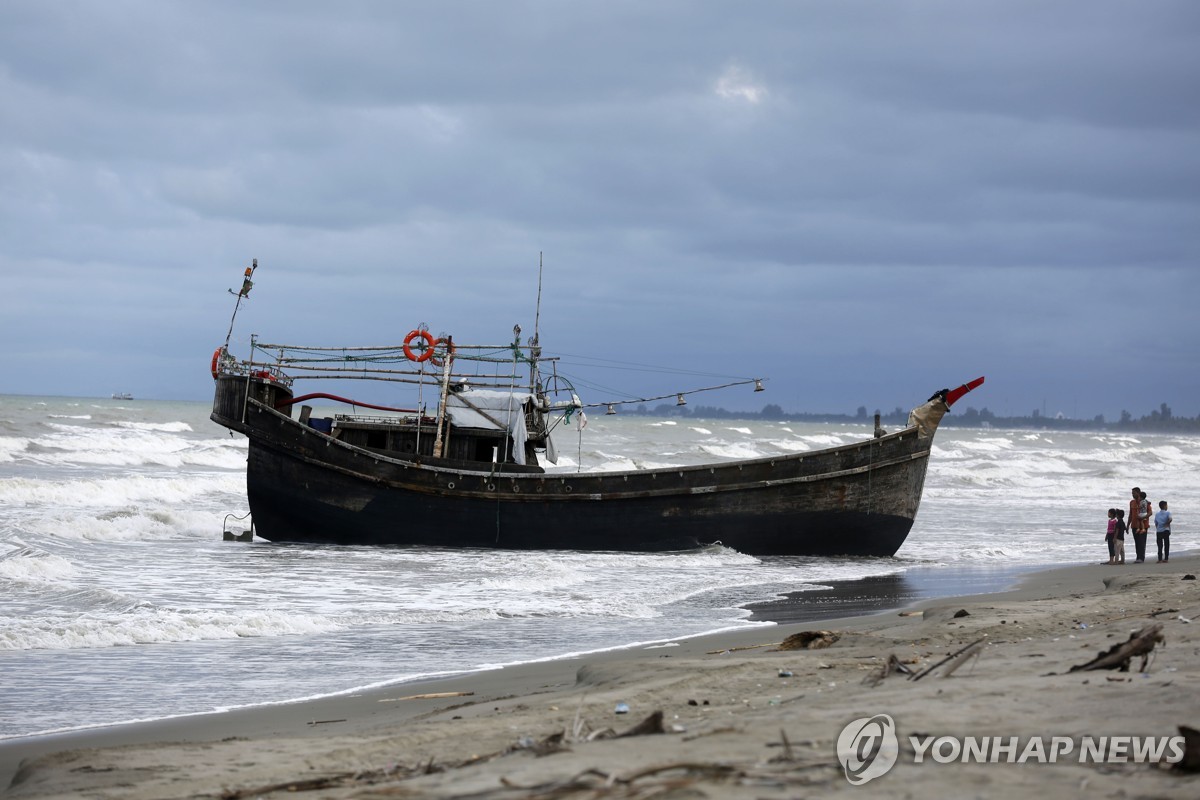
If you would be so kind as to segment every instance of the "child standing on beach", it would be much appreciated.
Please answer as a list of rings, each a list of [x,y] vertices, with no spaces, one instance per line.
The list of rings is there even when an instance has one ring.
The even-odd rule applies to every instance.
[[[1109,559],[1106,563],[1110,565],[1116,563],[1115,538],[1117,521],[1116,516],[1117,509],[1111,507],[1108,511],[1108,519],[1107,530],[1105,538],[1107,544],[1109,555]]]
[[[1158,548],[1158,560],[1160,564],[1169,561],[1169,541],[1172,516],[1167,509],[1168,505],[1166,501],[1160,501],[1159,506],[1160,510],[1155,514],[1154,518]]]
[[[1115,563],[1121,564],[1125,564],[1125,558],[1124,541],[1127,528],[1124,519],[1124,509],[1117,509],[1116,514],[1115,547]]]

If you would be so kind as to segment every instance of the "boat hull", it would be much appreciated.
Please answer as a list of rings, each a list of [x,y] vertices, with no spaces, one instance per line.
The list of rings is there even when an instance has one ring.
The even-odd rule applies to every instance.
[[[375,545],[634,551],[681,550],[718,543],[752,555],[815,555],[892,556],[905,542],[919,506],[932,438],[913,429],[827,450],[759,459],[667,469],[600,473],[539,473],[480,470],[477,465],[436,459],[406,460],[346,444],[313,429],[245,393],[253,385],[240,379],[221,379],[212,419],[249,437],[247,489],[256,535],[272,541]]]

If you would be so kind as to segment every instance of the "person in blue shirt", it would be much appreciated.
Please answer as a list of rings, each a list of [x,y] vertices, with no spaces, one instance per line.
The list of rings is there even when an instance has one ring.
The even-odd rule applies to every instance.
[[[1160,501],[1159,506],[1160,510],[1154,516],[1158,549],[1158,563],[1169,562],[1169,541],[1172,516],[1168,510],[1168,505],[1166,501]]]

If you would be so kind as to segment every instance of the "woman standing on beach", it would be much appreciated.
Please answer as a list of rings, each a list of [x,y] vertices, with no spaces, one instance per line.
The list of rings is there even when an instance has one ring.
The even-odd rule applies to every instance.
[[[1129,504],[1129,513],[1128,528],[1133,534],[1136,558],[1135,563],[1143,563],[1145,556],[1145,547],[1148,530],[1150,514],[1150,506],[1145,493],[1135,486],[1132,490],[1132,498]]]

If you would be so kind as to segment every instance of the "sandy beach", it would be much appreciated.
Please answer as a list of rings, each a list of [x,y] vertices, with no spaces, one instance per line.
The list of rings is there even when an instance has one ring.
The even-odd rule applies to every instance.
[[[0,742],[0,784],[12,798],[354,797],[509,798],[673,797],[786,798],[804,796],[1009,797],[1028,792],[1044,797],[1200,797],[1200,775],[1168,762],[1198,758],[1180,739],[1180,726],[1200,727],[1200,580],[1200,556],[1184,553],[1166,564],[1085,565],[1032,572],[1006,592],[921,600],[901,610],[780,625],[390,687],[361,694]],[[898,748],[891,769],[856,786],[839,760],[838,741],[844,729],[880,715],[892,720]],[[1146,634],[1128,669],[1079,669],[1140,631]],[[967,738],[1010,743],[983,759],[957,753]],[[781,649],[808,631],[823,631],[816,649]],[[1158,757],[1133,755],[1139,744],[1158,745]],[[885,747],[869,769],[880,770],[889,758]],[[755,612],[786,620],[784,608]],[[966,647],[961,660],[935,666]]]

